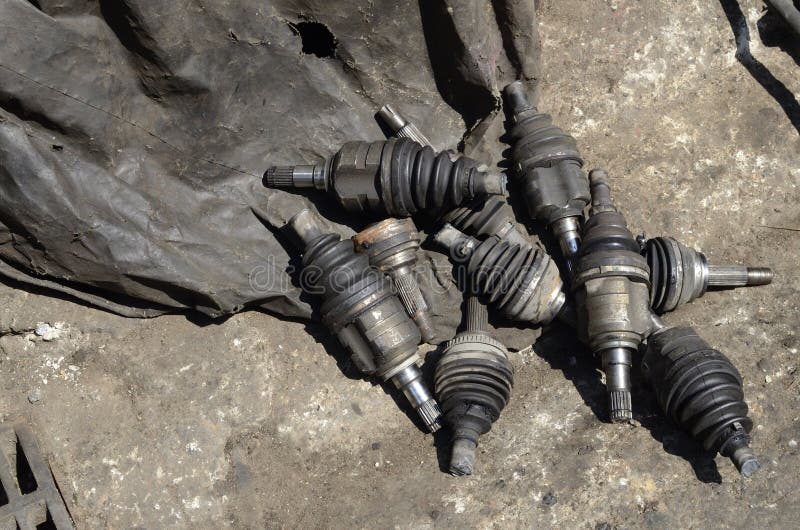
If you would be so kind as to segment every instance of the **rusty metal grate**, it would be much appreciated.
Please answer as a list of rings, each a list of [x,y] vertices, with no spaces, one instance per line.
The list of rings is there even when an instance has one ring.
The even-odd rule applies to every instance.
[[[19,530],[48,529],[65,530],[74,528],[72,520],[54,480],[48,464],[41,454],[30,426],[21,420],[0,424],[0,530]]]

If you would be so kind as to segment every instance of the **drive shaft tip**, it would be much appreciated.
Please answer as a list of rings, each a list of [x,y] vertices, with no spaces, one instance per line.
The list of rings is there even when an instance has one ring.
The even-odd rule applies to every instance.
[[[610,419],[612,423],[624,423],[633,420],[631,400],[631,392],[624,390],[615,390],[608,393],[609,401],[609,409]]]
[[[502,90],[505,97],[506,103],[510,108],[511,112],[515,114],[527,109],[532,108],[527,96],[524,85],[520,80],[511,83]]]
[[[265,185],[270,188],[284,188],[293,187],[293,174],[294,166],[272,166],[265,171],[264,178]]]
[[[472,475],[474,469],[475,455],[477,444],[471,440],[464,438],[456,438],[453,443],[449,469],[450,474],[457,476],[465,476]]]
[[[752,451],[749,445],[744,445],[737,448],[730,457],[736,467],[745,478],[750,477],[761,468],[761,465]]]
[[[417,411],[424,424],[429,432],[434,433],[441,429],[441,419],[442,413],[438,404],[434,399],[430,399],[420,405]]]
[[[771,283],[774,277],[773,272],[770,268],[764,267],[747,267],[747,286],[753,286],[766,285]]]

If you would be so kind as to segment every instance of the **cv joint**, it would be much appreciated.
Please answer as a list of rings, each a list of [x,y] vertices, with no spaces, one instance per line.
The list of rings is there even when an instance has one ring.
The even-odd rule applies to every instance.
[[[494,236],[481,241],[464,234],[449,224],[445,224],[434,236],[435,241],[450,251],[451,260],[463,263],[469,284],[469,292],[477,293],[484,302],[498,310],[511,321],[528,322],[538,325],[547,324],[560,314],[566,299],[558,269],[547,253],[540,246],[518,245]]]
[[[416,278],[417,251],[420,243],[418,231],[410,218],[402,219],[390,218],[370,226],[353,237],[356,250],[367,254],[371,265],[385,273],[392,279],[395,290],[409,315],[418,326],[424,342],[431,343],[435,341],[436,335],[428,304],[422,294]]]
[[[717,452],[731,459],[743,476],[750,476],[761,467],[749,446],[752,421],[748,416],[741,376],[728,358],[697,335],[693,328],[679,328],[668,328],[652,335],[648,340],[647,349],[642,362],[642,373],[654,388],[659,404],[670,419],[704,445],[705,450]]]
[[[773,276],[772,270],[764,267],[751,267],[740,265],[721,265],[709,264],[704,254],[679,242],[672,237],[658,237],[644,241],[642,253],[646,258],[650,269],[651,293],[651,304],[654,310],[660,314],[671,311],[704,295],[709,288],[726,288],[763,285],[771,283]]]
[[[590,217],[586,223],[573,280],[580,332],[590,347],[601,360],[605,374],[611,421],[620,422],[632,419],[631,388],[631,368],[633,356],[653,327],[649,302],[649,270],[646,262],[639,252],[639,247],[627,226],[624,216],[618,212],[612,200],[605,170],[593,170],[590,175],[592,202]]]
[[[409,318],[401,302],[392,291],[390,282],[387,277],[369,266],[369,259],[366,254],[356,253],[350,240],[343,241],[338,235],[325,232],[315,215],[309,210],[303,210],[289,220],[288,224],[303,245],[303,269],[300,280],[304,289],[322,298],[321,314],[324,323],[350,352],[353,362],[364,374],[377,376],[385,381],[391,380],[403,393],[417,412],[428,430],[434,432],[440,428],[440,411],[438,405],[422,379],[422,373],[418,366],[417,346],[420,340],[419,330]]]
[[[334,157],[322,165],[270,167],[266,172],[264,180],[268,187],[291,188],[316,188],[330,192],[347,211],[355,213],[373,213],[401,217],[422,213],[435,217],[477,196],[505,193],[505,176],[499,173],[491,173],[477,162],[467,157],[457,157],[450,152],[434,153],[433,149],[406,138],[392,138],[371,143],[360,141],[346,143]]]
[[[519,180],[522,188],[522,195],[531,217],[549,227],[558,241],[571,274],[580,244],[580,225],[585,207],[590,199],[588,183],[582,168],[583,163],[574,138],[553,124],[550,116],[539,112],[529,101],[523,85],[519,80],[508,85],[503,91],[510,116],[509,136],[512,147],[511,158],[515,174]]]
[[[513,382],[513,367],[509,361],[507,350],[503,344],[491,337],[487,330],[487,309],[473,295],[467,299],[466,322],[465,329],[446,344],[435,371],[435,392],[444,412],[444,422],[452,429],[453,438],[449,472],[454,475],[471,475],[474,469],[475,455],[479,437],[489,431],[510,399]]]

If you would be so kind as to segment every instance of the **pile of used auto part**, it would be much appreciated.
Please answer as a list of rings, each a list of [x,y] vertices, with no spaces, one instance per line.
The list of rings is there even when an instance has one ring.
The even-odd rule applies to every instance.
[[[659,316],[701,296],[710,288],[768,284],[773,279],[770,269],[708,264],[704,255],[668,237],[635,238],[613,200],[610,175],[598,168],[586,174],[575,140],[530,104],[521,82],[515,82],[504,89],[510,143],[512,188],[533,222],[549,229],[561,250],[555,257],[519,229],[507,198],[505,176],[470,158],[451,152],[435,153],[419,130],[388,105],[378,113],[397,137],[375,142],[348,142],[324,164],[269,168],[264,176],[267,187],[314,188],[332,195],[348,213],[384,217],[347,241],[325,230],[316,213],[306,209],[289,219],[288,226],[302,255],[301,287],[320,298],[324,323],[350,352],[354,363],[364,374],[392,382],[402,391],[430,433],[446,426],[452,432],[451,474],[472,474],[479,435],[487,433],[511,398],[514,372],[506,347],[488,332],[487,321],[490,309],[507,321],[541,326],[558,319],[575,329],[600,362],[605,376],[610,421],[632,421],[631,384],[633,360],[642,350],[641,375],[650,383],[665,414],[710,450],[729,457],[745,477],[761,467],[749,446],[752,424],[745,401],[741,376],[727,357],[710,346],[692,328],[667,325]],[[425,271],[416,265],[421,236],[412,218],[433,227],[433,242],[450,256],[461,275],[466,304],[462,331],[444,343],[432,383],[424,380],[417,353],[419,342],[438,343],[448,337],[436,337],[428,306],[415,277]]]

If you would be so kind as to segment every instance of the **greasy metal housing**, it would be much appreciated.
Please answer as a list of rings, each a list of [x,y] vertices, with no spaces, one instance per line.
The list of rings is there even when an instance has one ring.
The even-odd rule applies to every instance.
[[[538,325],[549,323],[560,313],[565,303],[563,284],[556,265],[541,247],[528,245],[518,245],[494,236],[481,241],[466,235],[446,223],[434,236],[435,241],[450,251],[451,259],[464,264],[469,284],[468,292],[477,293],[487,304],[491,305],[512,321],[529,322]]]
[[[486,309],[475,297],[471,296],[467,299],[466,328],[446,344],[435,371],[435,392],[444,412],[444,420],[453,432],[453,441],[449,471],[455,475],[471,475],[474,467],[475,453],[479,436],[488,432],[510,399],[513,382],[513,367],[509,361],[507,349],[486,331],[488,317]]]
[[[377,268],[388,275],[392,279],[396,291],[409,315],[418,326],[424,342],[432,343],[436,336],[428,305],[419,288],[416,278],[417,251],[419,247],[419,234],[412,220],[408,218],[404,219],[390,218],[370,226],[353,237],[356,251],[365,252],[369,257],[370,265]]]
[[[649,270],[646,262],[639,252],[639,246],[628,229],[623,215],[617,211],[612,201],[605,171],[595,169],[590,175],[592,202],[590,217],[584,227],[584,235],[573,278],[580,333],[596,355],[600,356],[605,374],[611,420],[615,422],[632,420],[630,371],[634,354],[651,329],[652,324],[649,303]]]
[[[642,365],[643,373],[653,386],[660,406],[677,425],[686,430],[708,450],[730,457],[743,476],[749,476],[760,468],[760,464],[749,447],[749,433],[753,424],[749,417],[740,374],[726,356],[711,347],[690,328],[669,328],[653,334],[649,339]]]
[[[548,226],[558,240],[563,254],[571,271],[579,248],[582,213],[590,198],[588,184],[582,168],[583,162],[578,151],[575,139],[553,124],[550,115],[540,113],[529,102],[522,83],[518,80],[506,86],[503,92],[509,109],[511,125],[508,131],[512,147],[511,159],[514,171],[522,186],[522,196],[532,218]]]
[[[342,241],[337,234],[325,233],[315,216],[308,210],[303,210],[289,220],[289,225],[303,244],[303,269],[300,279],[303,289],[322,298],[321,314],[324,323],[350,351],[353,362],[363,373],[380,377],[384,381],[390,380],[402,391],[430,431],[438,431],[440,412],[438,405],[423,381],[418,365],[417,346],[420,340],[419,330],[409,318],[402,304],[392,291],[390,282],[384,274],[370,268],[368,255],[356,253],[350,240]]]
[[[650,269],[651,293],[651,304],[654,310],[660,314],[671,311],[682,305],[702,296],[709,287],[727,288],[731,287],[765,285],[771,283],[773,275],[769,268],[738,265],[719,265],[709,264],[704,254],[684,245],[670,237],[656,237],[645,242],[642,253],[646,258]]]
[[[271,167],[264,173],[267,187],[314,188],[331,192],[346,210],[355,213],[369,212],[399,217],[406,217],[422,212],[435,217],[477,196],[492,194],[503,194],[505,190],[505,177],[498,173],[490,173],[479,167],[479,163],[467,157],[456,157],[453,153],[445,152],[435,154],[432,149],[406,138],[392,138],[371,143],[360,141],[346,143],[335,156],[322,165]]]

